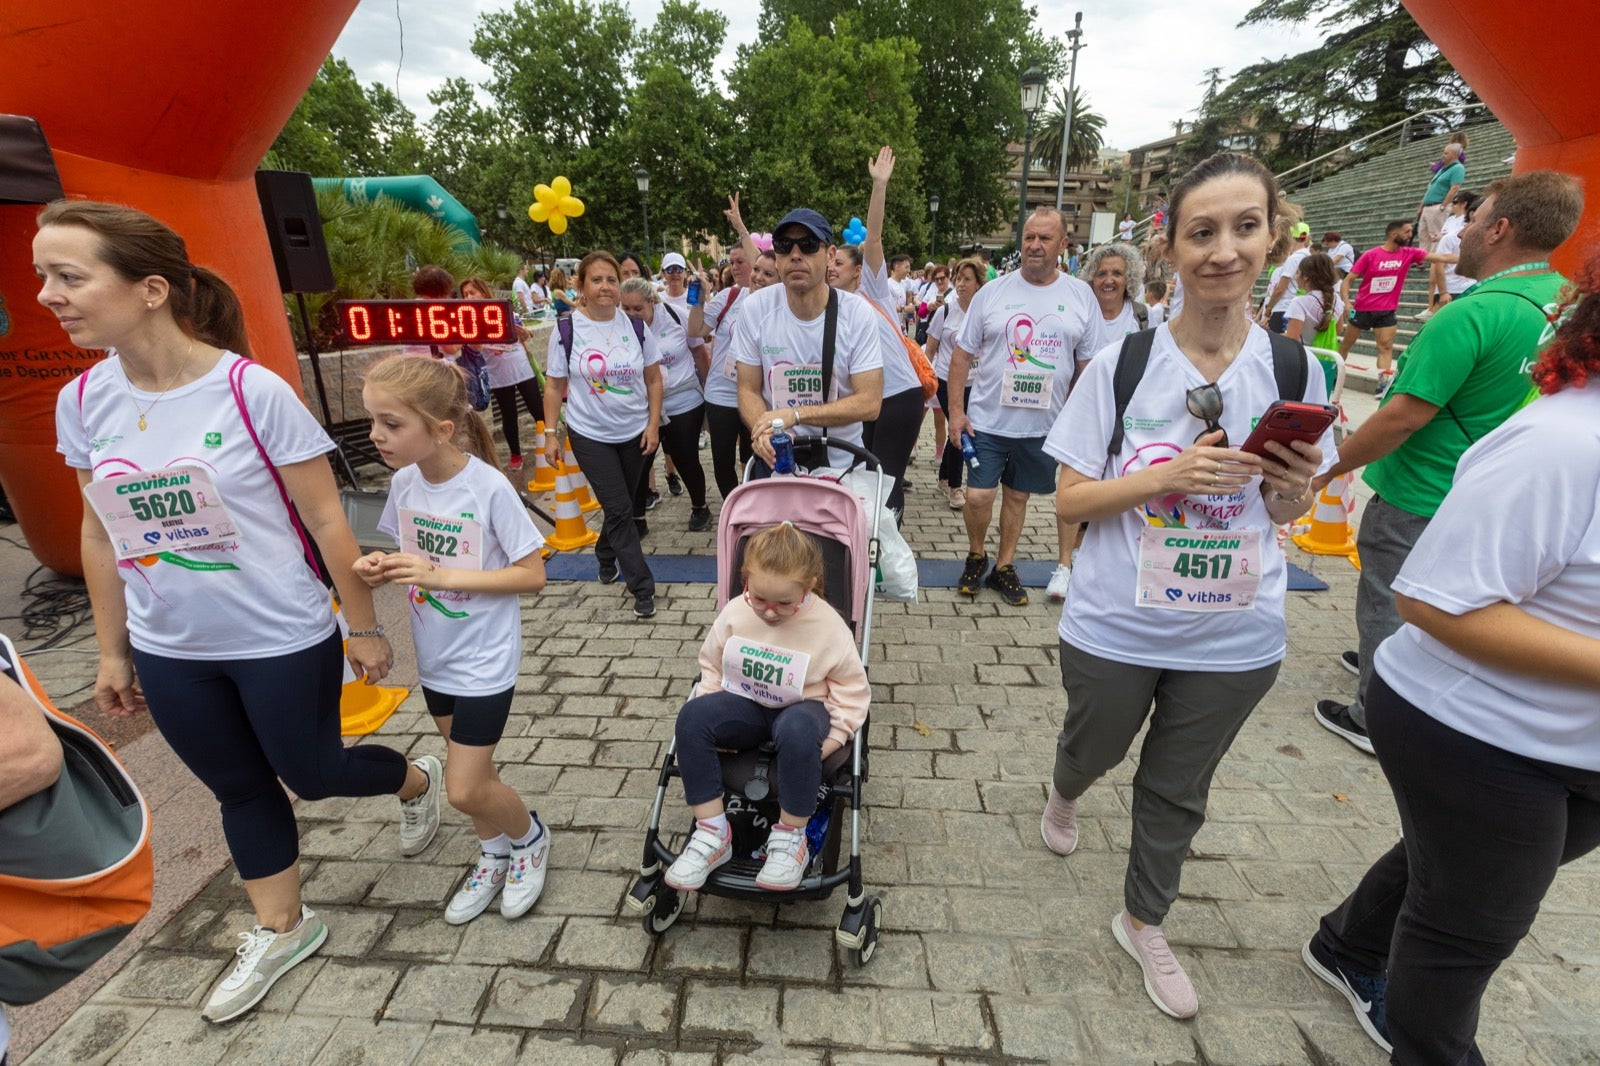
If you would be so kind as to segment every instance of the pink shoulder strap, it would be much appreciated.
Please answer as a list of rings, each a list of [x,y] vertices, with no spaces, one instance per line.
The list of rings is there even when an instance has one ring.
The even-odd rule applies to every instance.
[[[318,564],[308,535],[295,508],[280,474],[261,443],[243,394],[242,378],[247,367],[257,365],[254,361],[240,356],[229,370],[230,387],[243,423],[263,463],[271,474],[291,524],[300,540],[303,552],[310,567],[320,580],[325,578],[322,569]]]

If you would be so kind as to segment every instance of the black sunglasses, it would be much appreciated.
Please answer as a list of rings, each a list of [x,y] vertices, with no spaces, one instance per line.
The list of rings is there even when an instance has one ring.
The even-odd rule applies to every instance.
[[[772,242],[773,251],[777,256],[788,256],[797,246],[803,255],[814,255],[824,246],[821,240],[812,235],[801,237],[774,236]]]
[[[1214,431],[1223,432],[1222,440],[1213,446],[1227,448],[1229,444],[1226,430],[1219,424],[1224,408],[1223,397],[1218,384],[1210,383],[1189,390],[1186,394],[1185,401],[1189,413],[1205,423],[1205,429],[1195,436],[1197,442],[1199,437]]]

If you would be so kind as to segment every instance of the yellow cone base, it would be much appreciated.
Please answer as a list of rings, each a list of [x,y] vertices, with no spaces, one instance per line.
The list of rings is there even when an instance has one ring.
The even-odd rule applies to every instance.
[[[395,712],[408,695],[408,689],[365,684],[359,681],[343,684],[340,705],[342,736],[366,736],[378,730]]]
[[[1310,554],[1328,556],[1344,556],[1360,569],[1357,547],[1343,501],[1347,485],[1347,477],[1334,478],[1324,489],[1310,513],[1310,527],[1308,532],[1293,536],[1292,541],[1302,550]]]

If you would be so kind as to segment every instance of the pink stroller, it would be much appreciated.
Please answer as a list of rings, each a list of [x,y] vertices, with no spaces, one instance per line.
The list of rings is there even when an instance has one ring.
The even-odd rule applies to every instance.
[[[755,884],[762,862],[755,855],[777,815],[776,770],[772,746],[722,756],[725,805],[735,834],[735,858],[712,873],[701,892],[738,899],[778,902],[825,899],[841,884],[849,884],[845,910],[835,937],[859,966],[871,959],[882,927],[882,898],[864,891],[859,850],[859,818],[863,783],[868,779],[868,720],[855,735],[853,742],[824,761],[822,795],[808,834],[814,832],[812,864],[795,891],[771,892]],[[740,574],[745,544],[757,532],[787,519],[817,543],[824,560],[824,596],[853,629],[864,666],[870,645],[873,575],[878,546],[876,520],[869,533],[866,507],[851,489],[826,476],[800,475],[745,482],[728,495],[721,511],[718,535],[718,609],[741,590]],[[649,934],[659,936],[675,923],[684,903],[682,894],[664,883],[665,869],[678,857],[659,833],[669,782],[679,775],[673,742],[664,757],[646,836],[640,873],[627,898]],[[832,449],[846,451],[882,479],[877,459],[865,450],[833,439]],[[841,867],[839,857],[845,811],[849,813],[848,862]]]

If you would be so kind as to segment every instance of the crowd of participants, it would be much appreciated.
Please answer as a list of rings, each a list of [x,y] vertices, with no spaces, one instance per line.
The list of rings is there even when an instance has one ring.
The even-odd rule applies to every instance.
[[[847,248],[817,210],[788,210],[757,249],[733,197],[726,216],[739,242],[718,271],[669,253],[657,279],[639,255],[590,252],[572,276],[518,277],[517,301],[555,314],[540,391],[521,345],[488,360],[512,469],[518,468],[517,398],[551,427],[562,424],[603,508],[599,580],[624,581],[640,618],[654,614],[655,584],[643,547],[655,454],[666,451],[668,491],[687,491],[695,531],[711,520],[701,434],[722,496],[742,478],[772,476],[774,430],[792,435],[802,466],[840,465],[828,439],[866,444],[904,490],[927,400],[914,349],[921,343],[934,375],[940,489],[969,536],[959,592],[1028,603],[1014,565],[1031,495],[1055,494],[1060,665],[1067,700],[1040,835],[1056,855],[1076,850],[1078,800],[1140,742],[1122,911],[1108,919],[1156,1008],[1178,1019],[1198,1012],[1197,993],[1162,932],[1219,763],[1276,678],[1286,651],[1286,562],[1276,537],[1332,478],[1364,468],[1377,493],[1362,519],[1357,703],[1316,714],[1379,761],[1393,788],[1404,835],[1307,940],[1305,963],[1348,999],[1363,1029],[1401,1063],[1482,1061],[1473,1039],[1485,985],[1526,933],[1558,868],[1600,845],[1600,507],[1600,292],[1593,276],[1566,288],[1547,258],[1574,231],[1582,203],[1575,181],[1553,172],[1522,173],[1462,201],[1450,186],[1422,212],[1461,219],[1455,252],[1410,248],[1404,223],[1359,259],[1330,232],[1318,253],[1264,166],[1227,153],[1196,166],[1172,188],[1162,230],[1143,250],[1123,239],[1086,251],[1070,273],[1066,218],[1045,208],[1026,218],[1018,268],[999,276],[979,257],[926,265],[919,280],[882,246],[882,213],[895,159],[887,148],[868,164],[867,240]],[[443,917],[470,922],[495,902],[509,919],[534,907],[548,873],[552,831],[495,768],[522,648],[519,597],[543,589],[542,538],[500,467],[488,427],[451,360],[403,354],[375,365],[362,390],[374,444],[394,474],[382,524],[400,550],[360,554],[324,457],[334,445],[287,384],[249,362],[240,304],[222,279],[189,261],[180,236],[147,215],[114,206],[60,202],[42,212],[33,251],[44,303],[75,344],[115,353],[60,393],[58,447],[84,486],[118,471],[159,471],[194,453],[219,411],[254,428],[208,453],[208,469],[239,537],[197,567],[129,560],[87,505],[82,550],[101,652],[95,698],[112,715],[149,712],[175,751],[212,791],[256,920],[202,1010],[217,1023],[246,1013],[328,934],[301,896],[297,823],[280,781],[304,798],[396,795],[400,854],[419,854],[437,833],[442,798],[471,819],[480,847]],[[728,856],[714,750],[776,736],[785,780],[810,784],[823,755],[848,741],[865,717],[871,690],[817,587],[816,560],[780,525],[746,559],[746,593],[720,615],[701,652],[702,684],[679,718],[686,795],[697,824],[668,882],[692,890]],[[1431,259],[1476,282],[1454,290],[1446,273],[1431,319],[1405,352],[1379,410],[1351,437],[1237,448],[1290,380],[1310,404],[1328,399],[1321,367],[1301,346],[1342,321],[1352,278],[1362,279],[1344,339],[1392,320],[1362,302],[1393,294],[1408,268]],[[384,745],[339,742],[341,659],[373,682],[390,672],[393,649],[373,610],[373,587],[407,586],[423,696],[448,752],[411,761]],[[763,633],[809,647],[814,670],[782,708],[730,697],[720,678],[729,639]],[[792,889],[808,859],[802,827],[815,800],[786,786],[762,884]],[[477,566],[439,567],[418,544],[438,515],[456,520]],[[1175,529],[1199,538],[1212,563],[1176,604],[1161,585],[1190,564]],[[310,543],[314,542],[351,628],[343,656]],[[1255,307],[1251,286],[1271,266],[1267,301]],[[998,497],[997,550],[987,552]]]

